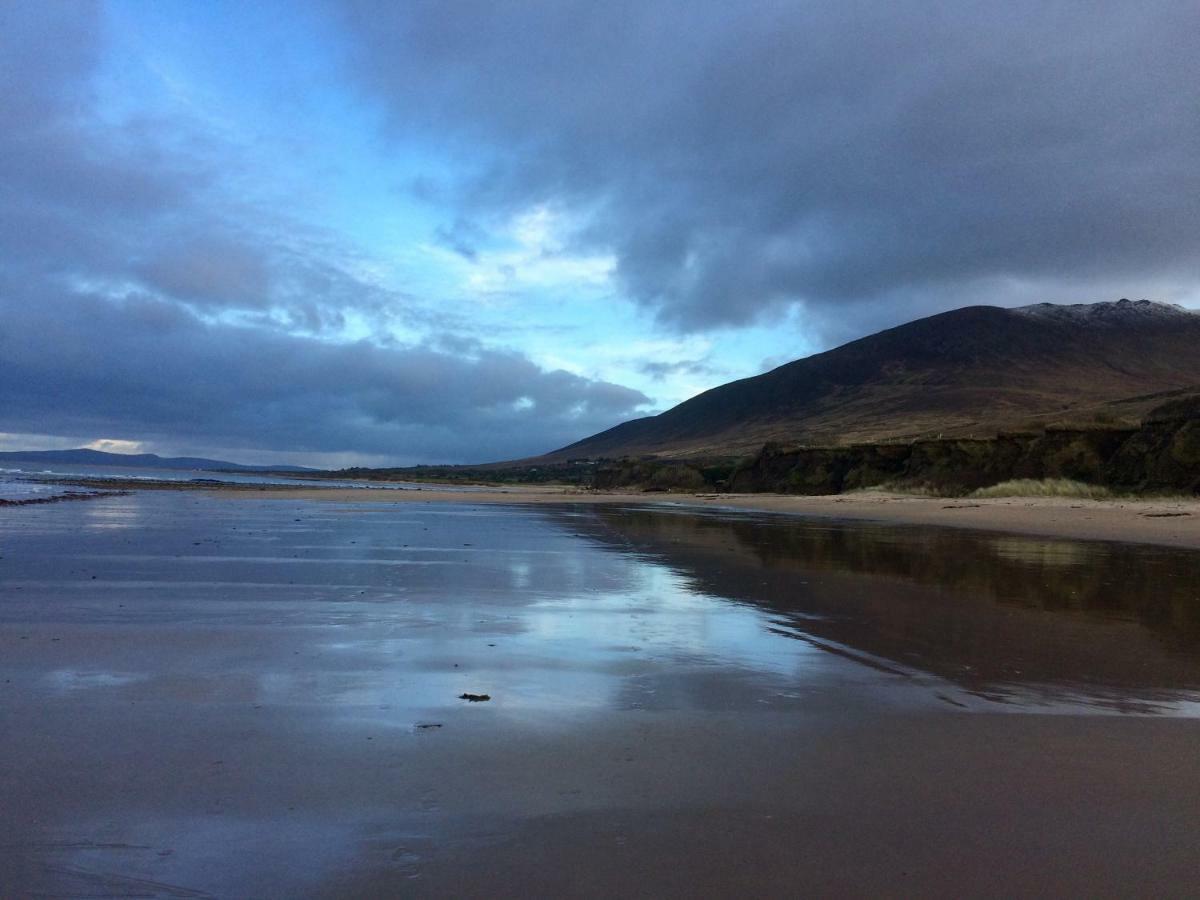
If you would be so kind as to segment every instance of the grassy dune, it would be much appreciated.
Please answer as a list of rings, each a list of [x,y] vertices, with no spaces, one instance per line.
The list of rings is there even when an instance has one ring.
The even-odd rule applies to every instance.
[[[970,496],[980,498],[1025,497],[1055,497],[1085,499],[1104,499],[1112,497],[1112,492],[1104,487],[1064,478],[1051,478],[1047,479],[1016,479],[1006,481],[974,491]]]

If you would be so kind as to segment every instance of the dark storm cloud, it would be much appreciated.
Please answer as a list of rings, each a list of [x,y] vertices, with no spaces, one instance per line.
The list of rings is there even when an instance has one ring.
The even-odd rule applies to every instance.
[[[71,268],[109,275],[117,261],[128,255],[127,229],[130,222],[153,220],[166,211],[189,204],[189,190],[182,173],[161,162],[152,149],[135,141],[127,143],[120,127],[101,137],[90,133],[86,112],[92,100],[87,83],[98,57],[100,21],[96,4],[82,3],[4,4],[0,9],[0,129],[0,245],[3,266],[32,272],[61,271]]]
[[[455,328],[456,318],[355,276],[353,256],[336,241],[222,193],[220,171],[240,162],[225,148],[190,139],[187,121],[104,123],[94,113],[89,81],[101,51],[102,22],[95,5],[75,2],[0,5],[0,250],[0,432],[126,438],[202,453],[208,448],[375,454],[400,461],[482,461],[544,452],[629,417],[648,398],[618,385],[540,368],[524,356],[446,335],[438,345],[381,340],[343,343],[329,337],[349,313],[426,330]]]
[[[619,277],[632,296],[675,327],[689,329],[741,322],[797,304],[855,332],[922,312],[979,301],[1010,302],[1161,291],[1171,299],[1197,289],[1200,266],[1200,12],[1194,2],[1118,3],[804,3],[526,2],[422,2],[388,5],[367,0],[339,4],[357,47],[354,70],[366,88],[387,102],[395,135],[430,134],[490,151],[475,178],[460,184],[459,211],[516,209],[552,199],[596,211],[579,243],[616,252]]]
[[[148,297],[129,297],[120,303],[63,289],[52,296],[32,293],[25,287],[3,282],[0,286],[4,314],[0,321],[0,403],[5,431],[15,432],[128,437],[180,446],[377,454],[405,461],[482,461],[541,453],[630,416],[648,398],[626,387],[539,368],[520,354],[470,346],[465,356],[422,345],[382,347],[370,342],[343,344],[260,329],[208,323],[179,305]]]

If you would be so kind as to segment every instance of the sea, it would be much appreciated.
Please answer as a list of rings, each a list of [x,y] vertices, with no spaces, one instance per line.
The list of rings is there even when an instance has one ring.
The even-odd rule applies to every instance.
[[[71,485],[71,481],[79,479],[103,479],[129,482],[131,489],[140,482],[157,481],[195,482],[209,484],[249,484],[401,490],[420,490],[428,485],[410,482],[307,478],[300,474],[295,476],[252,472],[235,472],[73,464],[48,464],[43,461],[6,460],[0,468],[0,500],[24,500],[61,495],[67,492],[91,493],[97,489]],[[477,489],[470,486],[439,486],[439,490],[470,492]]]

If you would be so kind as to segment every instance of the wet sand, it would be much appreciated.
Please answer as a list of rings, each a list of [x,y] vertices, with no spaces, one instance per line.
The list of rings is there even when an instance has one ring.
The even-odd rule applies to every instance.
[[[786,518],[609,505],[449,503],[313,503],[294,496],[232,501],[212,494],[163,492],[6,511],[0,526],[0,893],[17,896],[206,897],[861,895],[887,896],[1188,895],[1194,886],[1200,813],[1200,555],[1188,550]],[[488,703],[461,702],[462,692],[490,694]]]
[[[679,494],[591,492],[559,487],[515,486],[471,492],[472,503],[580,503],[637,505],[648,504],[768,512],[816,518],[875,522],[902,525],[930,525],[1056,537],[1158,544],[1200,549],[1200,499],[1184,498],[1121,500],[1085,500],[1061,498],[1015,498],[965,499],[931,498],[871,491],[819,497],[767,494]],[[324,500],[338,502],[461,502],[464,494],[431,487],[409,491],[358,489],[258,489],[253,492],[221,490],[229,496]]]

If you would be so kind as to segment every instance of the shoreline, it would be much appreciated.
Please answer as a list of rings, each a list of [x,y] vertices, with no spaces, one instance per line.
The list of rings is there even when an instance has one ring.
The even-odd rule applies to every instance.
[[[947,498],[919,496],[871,490],[840,494],[811,496],[768,493],[654,493],[586,490],[564,485],[510,485],[474,490],[450,490],[435,485],[417,488],[357,488],[198,482],[140,481],[135,484],[113,479],[73,479],[65,484],[103,489],[201,491],[231,498],[314,500],[349,503],[601,504],[617,504],[780,514],[820,520],[868,522],[885,525],[935,526],[1053,538],[1108,541],[1200,549],[1200,497],[1119,498],[1096,500],[1062,497]]]
[[[49,504],[62,502],[81,501],[130,495],[131,490],[102,490],[89,493],[69,490],[64,493],[46,496],[36,496],[27,498],[11,499],[0,498],[0,507],[18,507]]]
[[[215,493],[233,498],[296,499],[348,502],[528,504],[558,503],[656,505],[686,508],[775,513],[817,519],[859,521],[893,525],[939,526],[1055,538],[1110,541],[1200,549],[1200,499],[1181,498],[1092,500],[1031,497],[972,499],[933,498],[878,492],[817,496],[769,494],[692,494],[593,492],[545,486],[516,486],[468,492],[433,489],[410,489],[270,487],[253,490],[207,487]]]

